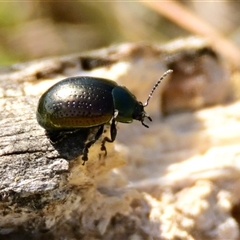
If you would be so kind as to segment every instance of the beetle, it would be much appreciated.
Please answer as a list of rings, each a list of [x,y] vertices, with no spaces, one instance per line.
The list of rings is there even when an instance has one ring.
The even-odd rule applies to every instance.
[[[110,137],[104,137],[101,144],[101,150],[105,152],[105,156],[107,155],[107,151],[105,145],[106,142],[113,142],[117,136],[116,122],[130,123],[134,120],[140,121],[143,126],[149,128],[144,122],[145,118],[152,122],[151,117],[143,110],[148,104],[155,90],[159,84],[172,70],[167,70],[156,83],[150,93],[145,104],[137,100],[135,96],[124,86],[120,86],[114,81],[102,78],[84,76],[67,78],[57,83],[51,87],[43,94],[39,100],[36,114],[38,123],[47,131],[56,131],[71,132],[78,129],[94,128],[99,127],[93,139],[86,144],[83,150],[82,155],[83,165],[88,159],[88,150],[99,138],[103,134],[105,124],[110,124]]]

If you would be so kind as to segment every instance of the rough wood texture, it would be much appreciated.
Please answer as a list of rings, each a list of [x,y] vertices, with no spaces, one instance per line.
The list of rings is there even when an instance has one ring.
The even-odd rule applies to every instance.
[[[240,235],[238,226],[239,196],[239,151],[240,134],[239,113],[240,103],[236,101],[228,105],[219,105],[206,109],[160,118],[161,107],[167,115],[174,111],[199,109],[209,104],[209,97],[216,87],[215,80],[222,88],[217,97],[213,94],[211,104],[218,104],[227,100],[230,94],[231,84],[228,77],[229,73],[214,52],[205,50],[209,47],[203,41],[191,39],[164,46],[149,44],[124,44],[89,53],[19,64],[0,70],[0,163],[1,194],[0,211],[0,239],[164,239],[238,239]],[[108,156],[104,159],[101,154],[99,142],[90,149],[89,160],[83,167],[80,154],[89,133],[71,136],[64,145],[57,149],[51,144],[44,131],[37,123],[35,117],[36,107],[40,94],[57,81],[68,76],[79,75],[89,75],[113,79],[126,86],[136,95],[138,99],[144,101],[154,83],[165,70],[172,66],[180,76],[175,89],[184,89],[174,95],[166,89],[172,84],[170,79],[165,79],[146,110],[150,113],[154,121],[147,130],[138,122],[130,124],[118,124],[118,136],[115,144],[107,144]],[[193,76],[192,81],[184,82],[186,75],[186,60],[190,55],[197,65],[203,63],[200,75],[206,75],[199,80],[199,71],[193,72],[200,66],[191,68],[188,76]],[[214,74],[209,70],[205,60],[197,60],[203,58],[202,53],[210,52],[211,64],[214,60]],[[189,85],[196,89],[208,89],[207,93],[201,90],[189,95]],[[167,95],[175,97],[173,103],[166,103]],[[182,100],[184,93],[188,94],[188,101]],[[192,99],[196,99],[193,104],[188,104]],[[210,59],[206,53],[204,59]],[[180,105],[176,104],[178,97]]]

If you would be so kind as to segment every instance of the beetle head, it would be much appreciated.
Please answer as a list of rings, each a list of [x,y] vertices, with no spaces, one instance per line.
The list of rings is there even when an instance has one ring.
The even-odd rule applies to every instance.
[[[142,123],[142,125],[148,128],[150,127],[144,123],[145,118],[147,118],[151,121],[152,121],[151,117],[144,111],[144,104],[143,106],[142,102],[137,102],[137,103],[134,110],[133,115],[133,119],[138,120]]]

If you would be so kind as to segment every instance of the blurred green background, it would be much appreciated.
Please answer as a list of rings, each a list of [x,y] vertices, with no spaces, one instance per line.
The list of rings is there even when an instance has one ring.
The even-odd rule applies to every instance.
[[[172,22],[144,4],[139,2],[106,2],[58,1],[52,2],[36,1],[10,2],[0,2],[0,65],[8,65],[17,62],[27,61],[39,58],[68,54],[95,49],[100,47],[104,47],[114,43],[140,41],[152,41],[162,43],[175,38],[192,34],[178,26],[177,22]],[[220,2],[212,1],[177,1],[181,4],[185,6],[193,13],[200,17],[237,44],[240,45],[240,13],[239,15],[240,3],[237,1],[224,1]]]

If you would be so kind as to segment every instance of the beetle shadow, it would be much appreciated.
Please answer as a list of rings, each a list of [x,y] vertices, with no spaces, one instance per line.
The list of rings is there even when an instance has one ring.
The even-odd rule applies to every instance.
[[[100,127],[92,127],[94,128],[78,129],[71,131],[47,131],[46,129],[46,136],[49,138],[52,145],[58,152],[60,156],[61,157],[67,160],[71,160],[83,155],[83,151],[87,143],[88,142],[92,140],[95,136],[99,128]]]

